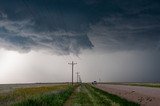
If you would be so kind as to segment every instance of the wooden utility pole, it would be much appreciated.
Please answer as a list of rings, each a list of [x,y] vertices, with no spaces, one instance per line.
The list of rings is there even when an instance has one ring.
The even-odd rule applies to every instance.
[[[77,84],[78,82],[79,72],[76,72],[77,76]]]
[[[73,84],[73,77],[74,65],[78,64],[76,62],[75,64],[72,60],[72,63],[67,63],[70,65],[72,65],[72,86]]]

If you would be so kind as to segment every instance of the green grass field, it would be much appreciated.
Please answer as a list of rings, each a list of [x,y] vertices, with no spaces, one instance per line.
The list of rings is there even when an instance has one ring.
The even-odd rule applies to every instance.
[[[72,96],[71,100],[66,105],[67,106],[67,105],[72,106],[80,106],[78,105],[83,106],[139,106],[139,104],[128,101],[119,97],[115,95],[110,94],[106,92],[96,88],[88,84],[84,84],[86,85],[82,85],[77,89],[76,90]]]
[[[62,91],[66,91],[68,89],[68,85],[56,85],[54,86],[48,86],[36,87],[22,88],[18,88],[12,91],[5,93],[0,93],[0,104],[3,105],[11,105],[16,103],[17,102],[25,100],[32,98],[39,97],[41,95],[45,95],[54,93]]]
[[[134,103],[121,98],[115,95],[110,94],[106,92],[96,88],[93,86],[89,84],[83,84],[79,85],[73,85],[75,86],[67,85],[63,85],[47,86],[35,87],[23,88],[19,88],[9,92],[0,94],[0,105],[5,106],[64,106],[80,106],[105,106],[139,106],[139,104]]]
[[[73,92],[74,88],[73,86],[69,86],[68,88],[63,91],[55,93],[49,92],[45,94],[41,94],[31,97],[27,99],[14,104],[12,105],[15,106],[62,106],[67,99],[68,99],[72,92]]]

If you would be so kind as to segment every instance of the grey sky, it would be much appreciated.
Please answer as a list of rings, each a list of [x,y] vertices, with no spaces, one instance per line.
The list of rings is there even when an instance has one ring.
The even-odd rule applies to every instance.
[[[100,77],[104,81],[160,81],[157,75],[160,74],[160,30],[160,2],[157,0],[83,0],[34,0],[36,1],[28,0],[16,0],[12,1],[8,0],[0,0],[0,40],[1,56],[0,66],[4,65],[0,72],[1,76],[1,83],[20,82],[43,82],[70,81],[70,73],[65,71],[71,69],[66,63],[74,60],[78,62],[76,70],[80,71],[82,79],[85,81],[89,81],[98,80]],[[9,65],[11,65],[12,61],[4,63],[9,57],[15,59],[13,63],[16,63],[13,69],[11,68],[5,68]],[[11,76],[12,73],[13,77],[5,78]],[[19,56],[16,59],[13,57]],[[67,76],[63,74],[64,72]]]

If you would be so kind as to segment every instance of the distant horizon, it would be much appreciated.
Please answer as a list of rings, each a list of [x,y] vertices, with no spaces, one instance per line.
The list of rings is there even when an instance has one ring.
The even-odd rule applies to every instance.
[[[0,83],[0,85],[7,85],[14,84],[12,85],[16,84],[14,85],[19,84],[23,84],[21,85],[26,84],[61,84],[70,83],[70,84],[73,82],[38,82],[40,83],[32,82],[25,82],[23,83]],[[160,83],[160,82],[98,82],[97,80],[97,83],[106,83],[111,84],[109,83],[114,84],[128,83]],[[84,83],[91,83],[94,81],[90,82],[81,82]],[[75,84],[78,82],[74,82]]]

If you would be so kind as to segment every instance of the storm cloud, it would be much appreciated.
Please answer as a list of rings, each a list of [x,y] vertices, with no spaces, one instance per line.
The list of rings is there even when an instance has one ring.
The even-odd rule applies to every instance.
[[[160,81],[159,75],[160,73],[160,18],[160,0],[0,0],[0,67],[0,81],[3,83],[17,82],[52,81],[70,81],[70,73],[66,70],[71,70],[67,63],[74,60],[78,63],[75,67],[75,70],[80,72],[83,80],[86,81],[93,81],[101,78],[103,82],[110,81],[133,81],[156,82]]]
[[[83,49],[91,49],[95,46],[99,49],[110,51],[117,51],[140,50],[159,50],[160,46],[160,9],[160,5],[159,1],[147,0],[136,0],[132,1],[125,0],[122,2],[119,0],[54,0],[34,0],[36,1],[28,0],[17,0],[13,1],[5,0],[1,0],[0,9],[0,35],[1,47],[3,48],[16,50],[22,52],[27,52],[31,50],[39,50],[44,49],[58,54],[67,55],[71,53],[75,54],[79,54]]]

